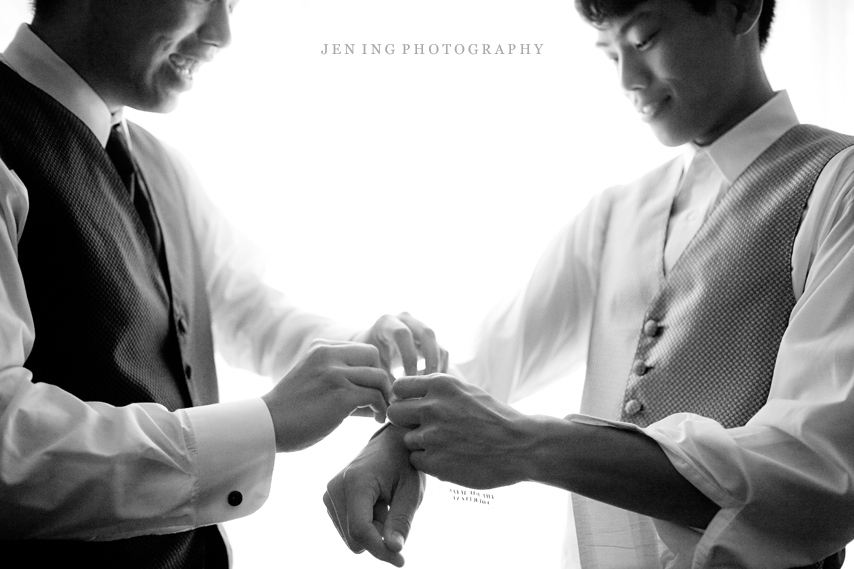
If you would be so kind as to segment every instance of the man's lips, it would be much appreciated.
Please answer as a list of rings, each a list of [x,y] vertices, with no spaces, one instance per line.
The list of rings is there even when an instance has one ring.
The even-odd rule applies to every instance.
[[[651,120],[664,106],[670,102],[671,97],[668,95],[658,99],[645,102],[636,102],[635,107],[637,111],[641,116],[642,120]]]
[[[171,54],[168,59],[181,75],[192,79],[193,74],[198,70],[205,61],[204,60],[188,56],[177,54]]]

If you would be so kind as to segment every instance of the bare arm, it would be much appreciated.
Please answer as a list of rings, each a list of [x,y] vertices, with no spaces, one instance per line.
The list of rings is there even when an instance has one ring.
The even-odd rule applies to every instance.
[[[592,426],[568,419],[525,415],[497,401],[481,390],[445,374],[416,378],[403,378],[394,385],[394,393],[402,400],[389,407],[389,418],[396,424],[410,428],[403,441],[412,453],[410,460],[418,470],[455,483],[474,488],[488,488],[508,485],[523,481],[533,481],[558,487],[627,509],[682,525],[705,528],[719,508],[677,472],[658,444],[641,433],[608,427]]]

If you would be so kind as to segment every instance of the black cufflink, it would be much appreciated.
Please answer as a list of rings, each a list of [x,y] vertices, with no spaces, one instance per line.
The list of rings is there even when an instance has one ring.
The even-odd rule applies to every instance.
[[[227,501],[231,506],[235,507],[241,504],[243,499],[242,494],[238,491],[233,491],[228,494]]]

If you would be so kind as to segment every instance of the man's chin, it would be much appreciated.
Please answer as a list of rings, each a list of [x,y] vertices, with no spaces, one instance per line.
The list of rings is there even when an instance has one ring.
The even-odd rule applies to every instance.
[[[676,147],[681,146],[691,141],[691,137],[672,129],[668,129],[665,125],[660,125],[652,124],[651,128],[656,139],[663,145],[669,147]]]
[[[162,96],[132,103],[127,105],[128,106],[137,110],[145,112],[158,113],[167,113],[171,112],[177,108],[179,100],[179,95],[176,93],[168,96]]]

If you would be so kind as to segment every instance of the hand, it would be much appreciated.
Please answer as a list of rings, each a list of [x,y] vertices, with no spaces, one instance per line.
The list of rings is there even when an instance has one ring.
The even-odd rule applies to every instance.
[[[402,365],[406,375],[414,376],[418,374],[417,366],[419,355],[424,358],[425,368],[423,373],[427,374],[446,371],[448,364],[448,352],[437,343],[435,333],[428,327],[404,311],[396,316],[384,315],[368,330],[357,335],[353,340],[374,345],[379,349],[382,365],[390,373],[395,366]]]
[[[350,343],[344,344],[315,346],[269,393],[263,396],[273,419],[277,451],[284,452],[304,449],[323,439],[356,409],[369,407],[380,420],[384,420],[388,400],[391,396],[389,375],[381,368],[379,353],[375,347],[363,344]]]
[[[396,425],[412,429],[405,434],[404,443],[411,452],[410,463],[420,471],[470,488],[483,489],[512,484],[525,479],[526,454],[533,439],[531,418],[496,400],[482,390],[448,375],[435,374],[428,376],[399,378],[393,385],[393,392],[397,399],[392,402],[388,410],[389,420]]]
[[[404,560],[400,552],[408,535],[415,512],[420,504],[425,487],[426,477],[411,466],[409,459],[409,451],[403,446],[402,437],[406,430],[390,425],[376,435],[353,461],[328,483],[324,501],[329,515],[342,538],[352,551],[360,553],[366,549],[375,557],[399,567],[403,566]]]

